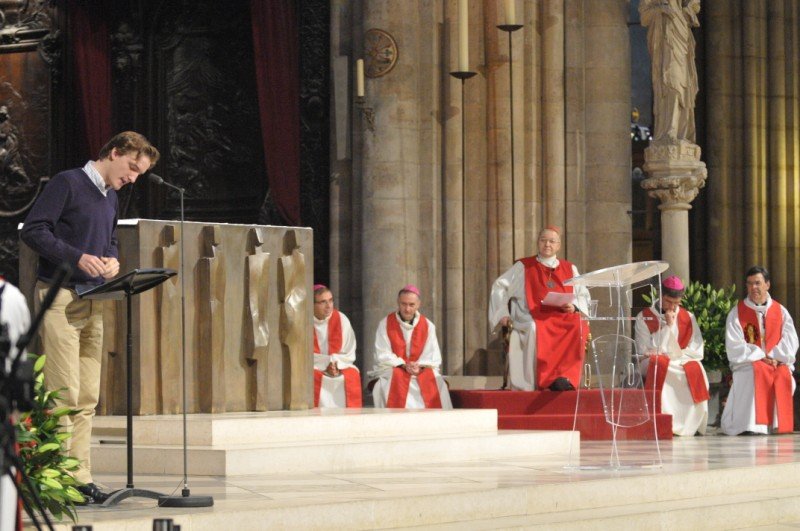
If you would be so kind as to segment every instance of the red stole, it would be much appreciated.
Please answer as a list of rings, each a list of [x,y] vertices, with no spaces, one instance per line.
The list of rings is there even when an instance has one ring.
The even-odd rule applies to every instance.
[[[327,328],[328,355],[339,353],[343,343],[343,335],[340,312],[338,310],[334,309],[328,321]],[[317,339],[316,329],[314,329],[314,353],[321,354],[321,350]]]
[[[546,388],[558,377],[566,377],[576,388],[580,381],[585,352],[585,342],[588,336],[588,324],[581,320],[579,312],[571,313],[562,312],[557,308],[542,305],[541,302],[549,291],[573,294],[573,286],[564,286],[564,282],[574,276],[572,263],[561,259],[557,268],[550,268],[541,263],[534,256],[520,260],[525,269],[526,301],[536,325],[536,365],[537,369],[536,386],[539,390]]]
[[[406,362],[415,362],[419,360],[428,338],[428,324],[427,319],[419,313],[418,322],[412,331],[409,355],[406,355],[407,346],[401,326],[395,314],[393,313],[388,315],[386,319],[387,333],[393,353]],[[405,408],[409,388],[412,376],[401,366],[393,369],[390,388],[387,401],[387,408]],[[426,408],[441,408],[441,402],[435,375],[432,368],[422,368],[417,376],[417,380]]]
[[[777,413],[778,433],[791,433],[793,429],[792,371],[785,364],[774,367],[759,360],[752,363],[754,375],[754,391],[756,423],[771,427],[774,423],[774,414],[777,404]],[[765,315],[763,345],[757,312],[741,301],[737,305],[738,318],[744,332],[745,341],[750,344],[754,344],[764,348],[768,355],[781,339],[783,323],[781,305],[773,300]]]
[[[687,378],[687,382],[694,404],[710,399],[709,391],[704,378],[701,364],[697,361],[689,361],[682,366]],[[647,378],[647,387],[651,388],[654,383],[657,389],[662,390],[670,360],[668,356],[662,355],[650,355]],[[677,314],[678,344],[682,350],[688,346],[692,338],[693,330],[690,314],[680,307]],[[658,316],[650,308],[646,308],[643,312],[646,324],[651,334],[656,333],[660,327]]]
[[[345,398],[347,407],[362,407],[362,402],[360,372],[356,369],[351,367],[339,370],[345,380]],[[328,355],[336,354],[340,352],[343,344],[343,333],[340,314],[338,310],[334,309],[332,314],[328,321],[327,330]],[[323,373],[322,371],[314,370],[314,405],[318,408]],[[316,332],[314,328],[314,353],[320,355],[321,351]]]

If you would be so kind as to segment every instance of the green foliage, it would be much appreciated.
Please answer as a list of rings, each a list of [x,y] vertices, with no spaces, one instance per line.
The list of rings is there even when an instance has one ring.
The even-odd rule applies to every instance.
[[[75,487],[83,485],[70,474],[79,468],[79,461],[74,458],[66,457],[64,443],[72,434],[64,432],[60,425],[60,418],[79,412],[65,407],[55,407],[55,401],[59,396],[57,392],[48,392],[43,383],[42,369],[44,365],[45,357],[41,356],[36,361],[34,368],[36,374],[34,407],[31,411],[22,413],[16,425],[16,434],[25,471],[44,506],[56,519],[61,520],[65,514],[76,522],[75,502],[82,502],[84,498]],[[21,487],[21,492],[31,507],[35,507],[33,496],[24,483]]]
[[[725,326],[728,313],[738,302],[734,285],[727,289],[716,289],[710,284],[705,284],[695,281],[687,287],[681,302],[682,307],[694,314],[704,339],[704,355],[703,364],[706,370],[719,370],[726,372],[729,367],[725,346]],[[643,297],[650,305],[656,295],[655,290],[651,290],[651,296],[644,295]]]

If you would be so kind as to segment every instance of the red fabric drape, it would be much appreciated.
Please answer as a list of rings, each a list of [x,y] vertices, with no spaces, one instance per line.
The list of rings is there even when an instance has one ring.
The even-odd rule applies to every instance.
[[[96,158],[100,149],[112,136],[111,114],[112,108],[111,102],[112,96],[109,34],[107,0],[95,2],[69,1],[67,10],[72,42],[75,88],[78,96],[79,128],[83,134],[79,148],[86,151],[81,156],[82,161]]]
[[[270,193],[280,213],[289,224],[301,225],[300,208],[300,160],[299,53],[298,30],[294,2],[290,0],[250,0],[255,67],[261,129],[267,175]]]

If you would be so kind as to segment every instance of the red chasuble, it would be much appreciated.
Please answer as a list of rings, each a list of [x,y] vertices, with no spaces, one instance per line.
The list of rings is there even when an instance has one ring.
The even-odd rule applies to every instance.
[[[684,364],[683,368],[687,378],[687,383],[694,402],[698,403],[710,399],[709,391],[704,378],[700,361],[689,361]],[[649,389],[655,383],[657,389],[662,390],[670,361],[668,356],[660,354],[650,356],[650,363],[648,367],[647,382]],[[689,313],[680,307],[677,314],[678,344],[681,349],[687,348],[693,335],[693,329]],[[657,333],[660,327],[658,316],[648,307],[643,312],[648,329],[651,334]]]
[[[407,346],[401,326],[395,313],[387,315],[387,333],[393,353],[406,362],[415,362],[419,360],[428,338],[428,323],[426,318],[420,313],[418,322],[412,331],[410,351],[408,358],[406,354]],[[412,376],[402,367],[394,367],[387,402],[387,408],[405,408],[407,397]],[[441,408],[441,402],[434,372],[432,368],[424,367],[417,376],[417,380],[426,408]]]
[[[346,406],[356,408],[362,406],[361,385],[360,374],[357,369],[351,367],[341,369],[340,371],[345,380],[345,394]],[[340,353],[343,342],[343,334],[340,314],[338,310],[334,309],[327,326],[328,355]],[[314,405],[318,408],[323,373],[322,371],[314,370]],[[321,354],[321,351],[315,329],[314,331],[314,354]]]
[[[789,367],[784,364],[774,367],[759,360],[752,363],[754,374],[755,405],[756,423],[771,426],[774,422],[774,414],[777,403],[778,425],[778,433],[791,433],[793,429],[792,375]],[[781,305],[774,301],[765,314],[764,337],[762,338],[759,325],[759,317],[756,311],[749,307],[742,300],[737,305],[738,318],[744,332],[745,341],[763,348],[768,355],[780,341],[783,323]]]
[[[565,260],[559,260],[559,265],[554,269],[546,266],[532,256],[521,260],[525,270],[526,298],[529,309],[536,325],[536,344],[537,389],[547,388],[557,377],[566,377],[576,388],[579,384],[585,352],[585,342],[588,337],[588,323],[581,321],[579,312],[571,313],[562,312],[558,309],[540,304],[548,292],[573,293],[573,286],[565,286],[564,282],[574,276],[572,264]]]

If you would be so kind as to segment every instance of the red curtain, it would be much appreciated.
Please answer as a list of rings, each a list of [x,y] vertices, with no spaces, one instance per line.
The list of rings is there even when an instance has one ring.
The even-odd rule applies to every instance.
[[[75,0],[67,2],[67,13],[72,41],[75,87],[78,98],[78,111],[79,129],[83,133],[80,144],[83,160],[96,158],[100,149],[112,136],[111,118],[112,114],[111,101],[112,97],[110,57],[110,42],[107,18],[107,1],[89,2]]]
[[[255,68],[265,166],[271,195],[280,213],[289,224],[300,225],[300,133],[299,100],[299,49],[297,20],[293,0],[251,0],[251,13]]]

